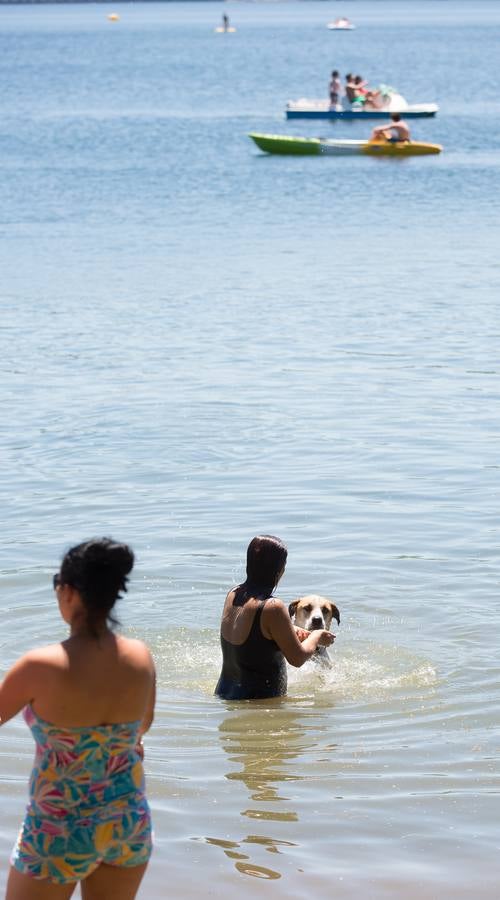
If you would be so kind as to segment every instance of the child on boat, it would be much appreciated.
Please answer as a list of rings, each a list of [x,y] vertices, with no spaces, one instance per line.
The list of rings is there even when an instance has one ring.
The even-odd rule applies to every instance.
[[[331,74],[331,79],[329,84],[330,106],[331,109],[336,109],[338,104],[339,104],[342,93],[342,85],[340,79],[338,70],[333,70]]]

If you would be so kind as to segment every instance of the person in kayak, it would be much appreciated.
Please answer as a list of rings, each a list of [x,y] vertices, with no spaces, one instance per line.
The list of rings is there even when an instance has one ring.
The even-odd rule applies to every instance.
[[[411,141],[410,130],[406,122],[402,120],[399,113],[391,113],[391,122],[383,125],[376,126],[372,131],[370,141],[376,141],[384,138],[390,142],[401,142],[405,143]]]
[[[287,550],[280,538],[268,535],[257,535],[250,543],[247,550],[247,580],[228,592],[222,615],[220,635],[223,661],[221,673],[214,693],[225,700],[249,700],[284,696],[287,691],[287,662],[298,668],[310,659],[318,646],[331,646],[335,636],[327,630],[306,631],[293,625],[287,608],[282,601],[274,597],[273,593],[285,570]]]

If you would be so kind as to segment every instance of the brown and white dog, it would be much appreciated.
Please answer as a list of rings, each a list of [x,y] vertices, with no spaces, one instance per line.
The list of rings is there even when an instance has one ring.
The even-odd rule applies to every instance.
[[[340,626],[340,614],[336,605],[325,597],[318,595],[306,595],[290,603],[288,608],[293,624],[308,631],[323,629],[329,631],[333,617]],[[319,645],[311,659],[327,666],[332,664],[326,647]]]

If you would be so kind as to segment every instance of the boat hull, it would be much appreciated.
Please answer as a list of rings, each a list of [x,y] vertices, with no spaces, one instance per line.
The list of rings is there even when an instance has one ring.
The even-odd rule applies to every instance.
[[[327,155],[340,156],[361,155],[405,158],[404,157],[439,154],[442,149],[441,145],[419,142],[360,141],[356,140],[336,140],[255,133],[250,133],[249,136],[261,150],[268,153],[283,155]]]
[[[344,109],[340,110],[310,106],[289,105],[286,109],[286,119],[292,119],[354,120],[381,119],[386,119],[394,112],[398,112],[405,118],[425,118],[435,116],[438,110],[438,106],[433,104],[416,106],[409,106],[403,109],[392,108],[388,110],[366,110]]]
[[[249,136],[261,150],[268,153],[272,153],[284,155],[321,155],[321,140],[317,138],[310,138],[292,137],[284,135],[277,135],[254,133],[250,133]]]

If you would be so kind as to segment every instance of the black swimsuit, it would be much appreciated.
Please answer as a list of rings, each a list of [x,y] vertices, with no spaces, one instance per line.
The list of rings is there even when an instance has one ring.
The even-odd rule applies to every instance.
[[[222,671],[214,693],[227,700],[259,699],[285,695],[287,690],[287,673],[285,660],[283,654],[274,640],[265,638],[261,630],[260,622],[265,600],[260,602],[255,614],[248,637],[243,644],[235,645],[226,640],[221,633],[220,637],[223,657]]]

